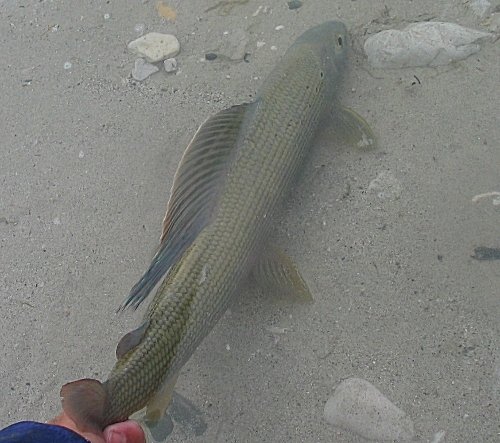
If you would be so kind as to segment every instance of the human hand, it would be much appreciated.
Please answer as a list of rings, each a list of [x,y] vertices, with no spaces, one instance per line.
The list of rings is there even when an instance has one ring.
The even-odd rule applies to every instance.
[[[145,443],[145,436],[143,430],[137,422],[130,420],[123,422],[114,424],[106,427],[102,433],[81,432],[77,427],[73,420],[63,412],[62,414],[49,421],[48,423],[61,426],[68,428],[81,435],[92,443]]]

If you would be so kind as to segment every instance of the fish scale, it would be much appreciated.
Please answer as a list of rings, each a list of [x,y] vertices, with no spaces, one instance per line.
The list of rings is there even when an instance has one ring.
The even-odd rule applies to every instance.
[[[223,111],[202,125],[187,150],[176,175],[162,236],[162,245],[177,245],[176,241],[181,238],[179,259],[163,272],[166,276],[157,291],[146,314],[144,330],[140,328],[140,341],[129,348],[118,360],[107,381],[102,384],[106,405],[98,422],[101,427],[127,418],[134,412],[148,405],[148,413],[153,397],[172,382],[183,365],[226,310],[232,297],[240,291],[255,262],[264,251],[264,245],[273,227],[277,214],[292,186],[311,146],[312,139],[332,102],[345,57],[346,33],[344,25],[338,22],[329,22],[308,31],[298,38],[263,84],[254,103]],[[129,301],[157,281],[162,259],[169,252],[166,247],[158,252],[150,269],[132,291]],[[82,403],[70,390],[63,387],[63,405],[70,416],[78,416]],[[203,188],[214,181],[212,206],[203,206],[204,199],[210,199],[210,192]],[[213,175],[211,170],[200,171],[194,159],[217,169],[219,175]],[[221,160],[223,146],[232,136],[234,141],[227,154],[227,160]],[[183,242],[193,233],[192,229],[200,230],[187,246]],[[183,222],[192,228],[183,231]]]

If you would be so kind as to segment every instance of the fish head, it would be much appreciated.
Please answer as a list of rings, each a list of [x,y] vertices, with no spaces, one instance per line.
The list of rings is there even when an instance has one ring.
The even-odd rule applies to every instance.
[[[300,45],[304,44],[310,47],[320,56],[323,63],[328,70],[334,67],[338,71],[345,63],[347,58],[348,42],[347,28],[341,21],[328,21],[314,27],[303,33],[295,42]]]

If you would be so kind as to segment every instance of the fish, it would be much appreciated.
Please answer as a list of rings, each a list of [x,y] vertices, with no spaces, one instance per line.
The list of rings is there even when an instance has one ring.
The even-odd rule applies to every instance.
[[[263,83],[254,101],[229,107],[208,118],[199,128],[183,154],[175,175],[162,228],[159,247],[147,271],[132,289],[120,308],[136,308],[156,289],[141,325],[121,338],[116,351],[117,361],[106,381],[84,379],[65,384],[61,390],[63,410],[83,430],[101,430],[108,425],[127,419],[138,411],[144,411],[142,422],[158,439],[162,439],[161,422],[170,403],[180,370],[226,310],[232,299],[244,290],[246,282],[252,276],[271,292],[294,293],[305,299],[311,299],[310,291],[292,259],[271,242],[272,233],[283,206],[295,186],[313,148],[315,138],[327,121],[333,119],[363,145],[372,144],[375,138],[368,124],[355,112],[342,107],[337,97],[345,68],[349,44],[347,30],[341,21],[329,21],[308,30],[298,37]]]

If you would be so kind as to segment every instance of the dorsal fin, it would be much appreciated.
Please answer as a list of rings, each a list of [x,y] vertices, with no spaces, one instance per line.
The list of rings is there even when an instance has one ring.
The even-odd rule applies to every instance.
[[[230,163],[246,110],[251,104],[245,103],[221,111],[208,119],[200,127],[185,151],[176,173],[163,225],[159,248],[149,268],[132,290],[120,309],[130,306],[137,308],[157,284],[166,274],[192,243],[203,228],[209,224],[212,212],[217,203],[220,190]]]

